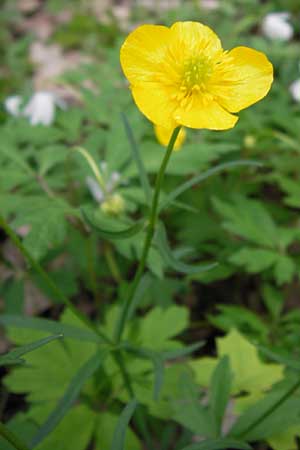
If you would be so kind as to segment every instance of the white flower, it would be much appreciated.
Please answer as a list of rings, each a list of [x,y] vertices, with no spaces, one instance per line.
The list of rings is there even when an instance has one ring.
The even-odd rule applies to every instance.
[[[293,38],[294,31],[293,27],[288,21],[291,15],[287,12],[277,12],[273,13],[270,13],[265,16],[262,23],[262,31],[265,36],[272,40],[288,41]]]
[[[4,103],[5,109],[12,115],[16,117],[20,116],[20,107],[22,102],[22,98],[20,96],[16,95],[15,96],[11,96],[6,99]]]
[[[48,126],[53,122],[55,114],[56,96],[49,92],[45,91],[41,91],[35,93],[31,98],[23,111],[23,115],[29,118],[31,125],[42,124]]]
[[[21,109],[22,99],[20,96],[16,96],[8,97],[5,101],[5,107],[8,112],[12,115],[16,117],[24,116],[28,118],[31,125],[35,125],[42,124],[47,126],[51,125],[55,117],[55,113],[56,105],[64,109],[66,106],[64,102],[60,99],[53,93],[46,91],[38,91],[33,95],[23,109]]]
[[[296,80],[291,84],[289,89],[291,94],[293,98],[296,102],[300,102],[300,78]]]

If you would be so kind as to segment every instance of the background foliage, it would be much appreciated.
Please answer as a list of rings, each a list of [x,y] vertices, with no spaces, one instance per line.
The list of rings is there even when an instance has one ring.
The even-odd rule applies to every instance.
[[[168,232],[168,243],[157,239],[149,255],[146,274],[138,296],[138,314],[127,325],[124,338],[124,359],[138,406],[132,402],[113,353],[67,308],[41,275],[20,254],[2,231],[0,253],[0,323],[5,326],[1,346],[5,354],[13,344],[22,353],[2,356],[0,418],[27,443],[40,450],[67,449],[182,449],[194,442],[195,448],[247,448],[247,443],[258,449],[297,450],[300,433],[299,365],[300,333],[300,152],[300,104],[294,101],[288,87],[299,75],[299,0],[280,1],[236,0],[220,1],[217,9],[209,10],[196,1],[173,2],[120,2],[116,5],[89,1],[48,0],[44,2],[6,1],[1,5],[0,50],[3,67],[0,72],[0,95],[3,102],[9,95],[21,94],[24,102],[37,90],[53,91],[65,100],[65,109],[57,108],[53,124],[31,126],[27,118],[10,116],[2,105],[0,116],[0,212],[20,238],[25,248],[46,270],[62,292],[110,339],[142,249],[144,227],[131,228],[144,214],[148,204],[141,184],[144,180],[132,151],[132,133],[151,183],[159,168],[164,150],[156,141],[152,127],[134,106],[119,66],[119,46],[130,29],[141,22],[170,24],[176,20],[200,20],[217,30],[225,49],[244,44],[265,52],[275,67],[275,82],[267,99],[241,113],[238,125],[228,132],[190,131],[182,151],[174,153],[168,166],[162,200],[180,184],[202,173],[205,179],[179,195],[162,214]],[[268,12],[288,10],[296,33],[290,42],[272,41],[261,33],[261,22]],[[116,214],[109,214],[101,201],[94,199],[86,179],[93,176],[90,166],[75,148],[84,148],[102,169],[108,190],[122,202],[108,206]],[[187,269],[195,262],[203,264],[219,263],[208,271]],[[125,229],[131,230],[124,239],[116,239],[116,233]],[[37,42],[42,50],[39,64],[35,53]],[[0,439],[0,448],[7,450],[14,448]],[[125,443],[121,437],[132,416]],[[28,344],[39,343],[30,354]],[[221,166],[211,177],[210,169]],[[53,342],[39,340],[54,336]],[[253,163],[235,165],[240,160]]]

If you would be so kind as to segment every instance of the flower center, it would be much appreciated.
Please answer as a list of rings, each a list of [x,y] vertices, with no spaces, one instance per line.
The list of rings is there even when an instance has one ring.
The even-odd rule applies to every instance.
[[[191,93],[191,91],[204,91],[205,87],[205,81],[209,78],[212,73],[212,65],[208,57],[200,56],[195,56],[185,61],[184,66],[182,81],[180,89],[187,93]]]

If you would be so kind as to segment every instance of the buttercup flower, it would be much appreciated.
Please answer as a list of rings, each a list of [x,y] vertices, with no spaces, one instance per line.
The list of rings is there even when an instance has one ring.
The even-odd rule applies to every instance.
[[[265,36],[272,40],[289,41],[293,37],[294,31],[292,25],[288,21],[291,15],[287,12],[277,12],[273,13],[270,13],[265,16],[262,23],[262,31]]]
[[[178,22],[169,27],[154,25],[142,25],[132,32],[125,41],[121,49],[120,59],[124,73],[130,83],[133,97],[138,107],[147,118],[157,125],[172,129],[179,125],[194,128],[221,130],[232,128],[239,118],[231,113],[238,112],[263,98],[269,91],[273,78],[273,67],[264,54],[248,47],[237,47],[230,51],[224,51],[218,37],[209,27],[197,22]]]
[[[168,144],[170,140],[173,130],[172,128],[166,128],[162,126],[155,125],[154,128],[157,139],[162,146],[167,147]],[[175,150],[179,150],[184,142],[186,137],[186,132],[184,128],[181,128],[178,135],[173,149]]]

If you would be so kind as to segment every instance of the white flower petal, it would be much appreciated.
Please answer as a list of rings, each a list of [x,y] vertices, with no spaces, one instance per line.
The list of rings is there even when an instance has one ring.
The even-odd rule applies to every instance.
[[[23,115],[29,118],[31,124],[33,125],[42,124],[48,126],[53,122],[55,114],[55,104],[56,102],[55,95],[49,92],[41,91],[37,92],[33,95],[23,111]]]
[[[270,13],[265,16],[262,23],[262,31],[265,36],[272,40],[276,40],[287,41],[291,40],[294,34],[294,30],[292,25],[288,21],[291,15],[287,12],[278,12],[274,13]]]
[[[289,89],[291,94],[293,98],[296,102],[300,102],[300,79],[297,79],[291,84]]]
[[[7,112],[16,117],[20,116],[21,112],[20,113],[21,102],[22,104],[22,99],[20,96],[16,95],[15,96],[11,96],[6,99],[4,103],[5,108]]]
[[[103,192],[99,185],[95,179],[89,176],[86,179],[86,184],[90,192],[94,198],[98,203],[102,203],[103,202],[105,197]]]

